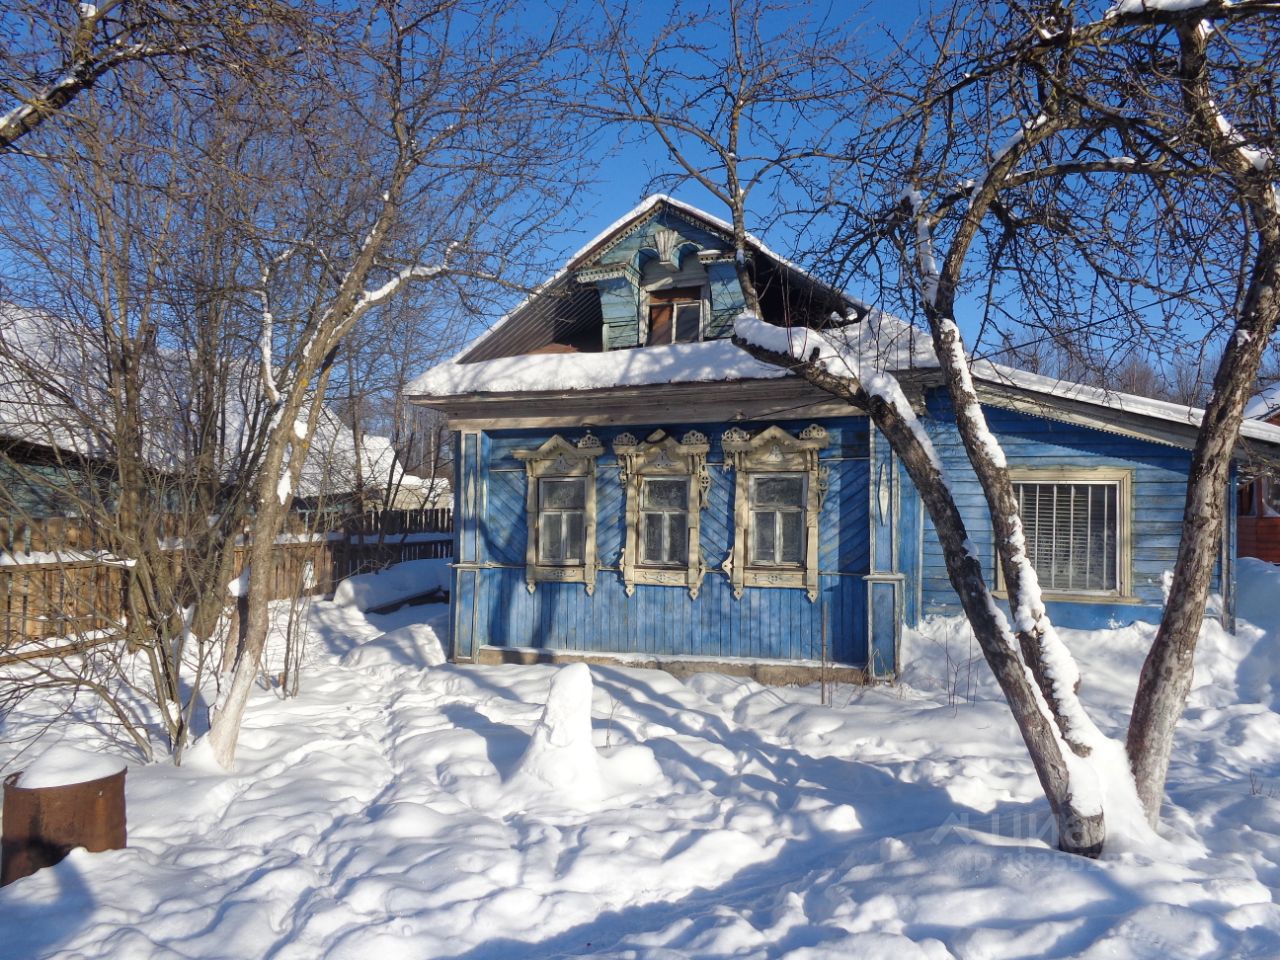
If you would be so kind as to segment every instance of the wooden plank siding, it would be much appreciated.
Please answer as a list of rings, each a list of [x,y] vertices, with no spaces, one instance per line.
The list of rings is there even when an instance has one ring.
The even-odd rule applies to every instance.
[[[1118,467],[1133,470],[1131,529],[1130,599],[1048,600],[1049,614],[1059,625],[1094,629],[1112,622],[1158,621],[1163,603],[1163,572],[1173,569],[1180,537],[1190,453],[1186,450],[999,408],[985,407],[989,425],[1000,442],[1011,467],[1058,468]],[[969,463],[953,419],[949,398],[937,390],[928,395],[926,427],[946,470],[954,495],[989,579],[994,577],[995,549],[985,498]],[[959,614],[961,609],[946,574],[941,549],[931,523],[925,515],[918,566],[921,614]],[[1214,591],[1221,591],[1220,561],[1214,575]],[[904,488],[918,504],[918,496],[908,484]]]
[[[820,661],[825,611],[829,660],[858,667],[866,663],[866,586],[862,577],[868,570],[868,429],[865,417],[824,420],[831,442],[820,454],[830,485],[819,519],[819,596],[815,603],[800,589],[748,587],[739,600],[722,568],[733,547],[734,472],[726,466],[719,439],[729,424],[671,423],[627,428],[642,439],[660,427],[677,439],[693,428],[709,436],[708,468],[711,484],[701,522],[701,543],[708,571],[696,600],[682,587],[639,584],[628,598],[621,578],[620,559],[625,540],[624,493],[611,443],[621,428],[595,429],[606,450],[597,462],[597,545],[600,568],[592,596],[579,584],[543,582],[530,594],[525,583],[526,515],[526,472],[513,452],[537,447],[556,432],[574,442],[586,432],[581,429],[494,430],[483,433],[483,442],[471,448],[464,433],[461,473],[465,483],[476,477],[478,495],[458,501],[475,509],[476,545],[474,564],[464,563],[456,571],[454,656],[467,660],[481,646],[671,657],[744,658]],[[813,420],[778,422],[795,435]],[[472,520],[462,516],[458,529],[467,531]],[[481,461],[471,465],[467,458],[473,448]]]

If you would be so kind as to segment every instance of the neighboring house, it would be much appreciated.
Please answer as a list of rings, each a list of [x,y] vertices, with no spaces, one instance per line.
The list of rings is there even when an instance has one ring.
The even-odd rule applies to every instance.
[[[456,529],[452,655],[458,661],[607,656],[692,670],[708,663],[774,680],[804,676],[796,669],[830,661],[851,676],[891,677],[898,671],[901,627],[933,614],[960,614],[936,537],[909,478],[865,414],[778,368],[758,362],[726,340],[742,307],[728,224],[669,198],[654,196],[591,242],[536,293],[453,360],[422,374],[405,391],[410,400],[445,411],[455,432]],[[1159,618],[1165,572],[1174,566],[1188,466],[1199,410],[1054,381],[989,364],[974,371],[990,425],[1006,450],[1032,553],[1053,616],[1063,625],[1083,627]],[[995,550],[985,504],[964,452],[927,335],[845,299],[752,240],[750,260],[768,323],[825,328],[863,363],[894,371],[942,459],[977,552],[992,570]],[[1222,543],[1214,585],[1230,610],[1234,545],[1229,534]],[[1280,428],[1251,423],[1244,430],[1252,452],[1280,453]]]
[[[1237,526],[1240,556],[1253,557],[1280,564],[1280,471],[1273,465],[1261,464],[1249,472],[1252,478],[1239,486]],[[1245,418],[1249,420],[1280,426],[1280,382],[1260,392],[1245,409]]]
[[[98,341],[72,321],[0,303],[0,513],[30,519],[81,514],[85,502],[110,500],[112,462],[109,423],[99,412],[111,408],[105,385],[107,366]],[[366,434],[361,437],[359,458],[353,432],[330,409],[322,408],[295,495],[294,510],[348,510],[360,500],[381,504],[384,492],[401,486],[404,472],[388,439]],[[158,350],[150,356],[142,388],[148,392],[142,429],[148,459],[160,484],[165,476],[176,476],[194,456],[190,448],[196,431],[186,399],[192,392],[190,367],[175,356]],[[246,360],[242,369],[224,383],[225,397],[219,405],[220,468],[227,477],[239,467],[238,455],[252,424],[263,417],[255,362]],[[421,486],[414,478],[407,485]]]

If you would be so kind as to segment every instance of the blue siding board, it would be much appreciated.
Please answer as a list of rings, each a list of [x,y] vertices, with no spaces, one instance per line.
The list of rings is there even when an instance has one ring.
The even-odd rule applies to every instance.
[[[701,515],[701,545],[708,571],[696,601],[682,588],[641,585],[627,598],[617,568],[625,539],[624,496],[610,444],[620,429],[596,429],[607,451],[597,462],[597,552],[600,568],[593,597],[579,584],[541,583],[531,597],[524,588],[525,474],[513,451],[535,447],[557,432],[573,443],[582,437],[584,429],[493,431],[473,450],[474,437],[464,438],[459,474],[459,560],[467,559],[466,537],[473,536],[472,556],[506,566],[456,574],[455,652],[462,657],[472,643],[645,654],[820,659],[824,614],[830,660],[864,666],[868,662],[867,607],[871,525],[877,512],[870,491],[870,435],[865,417],[824,420],[832,442],[820,453],[831,483],[819,522],[820,595],[814,603],[799,589],[748,588],[738,601],[721,567],[732,550],[735,475],[725,467],[719,439],[725,425],[661,424],[667,433],[679,437],[692,428],[711,437],[709,502]],[[1050,612],[1063,624],[1090,626],[1158,614],[1161,576],[1177,555],[1188,452],[1003,410],[987,409],[989,420],[1013,466],[1122,465],[1134,470],[1132,586],[1140,604],[1050,602]],[[881,534],[896,533],[896,555],[878,553],[879,569],[902,570],[901,603],[908,623],[934,612],[959,612],[932,528],[904,471],[895,470],[896,506],[894,520]],[[944,395],[929,397],[926,424],[947,470],[970,534],[990,574],[994,554],[985,500],[970,470]],[[467,517],[466,491],[473,478],[488,495],[476,497],[484,517]],[[878,584],[876,617],[883,621],[895,587]],[[797,433],[809,419],[780,424]],[[657,426],[626,428],[643,438]]]
[[[1064,626],[1095,627],[1114,622],[1158,619],[1162,603],[1161,576],[1175,563],[1190,452],[1152,442],[1116,436],[1101,431],[1001,409],[986,408],[989,425],[1001,443],[1011,466],[1114,466],[1133,470],[1131,590],[1138,603],[1048,601],[1049,614]],[[942,460],[970,535],[991,577],[994,560],[994,547],[986,504],[951,418],[949,399],[936,390],[929,398],[927,427]],[[931,521],[924,517],[924,544],[920,561],[923,613],[959,613],[958,601],[951,588]],[[1215,590],[1220,580],[1215,574]]]

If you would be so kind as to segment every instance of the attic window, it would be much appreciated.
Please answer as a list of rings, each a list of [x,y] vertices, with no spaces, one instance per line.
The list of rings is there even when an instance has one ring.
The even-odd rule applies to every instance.
[[[703,308],[703,290],[699,287],[682,287],[649,292],[648,336],[645,345],[660,345],[673,343],[696,342],[701,339]]]

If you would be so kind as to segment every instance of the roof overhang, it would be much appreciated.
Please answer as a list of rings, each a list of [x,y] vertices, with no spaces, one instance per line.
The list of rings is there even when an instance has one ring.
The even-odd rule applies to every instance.
[[[983,403],[1047,419],[1078,425],[1105,432],[1189,450],[1195,446],[1199,430],[1199,410],[1187,408],[1187,418],[1183,421],[1134,410],[1126,410],[1093,402],[1086,398],[1050,393],[1000,380],[975,377],[975,385],[979,398]],[[1280,429],[1274,438],[1247,435],[1258,431],[1246,427],[1246,432],[1238,438],[1234,453],[1236,460],[1280,463]]]
[[[528,391],[447,396],[406,396],[410,402],[437,409],[448,416],[451,430],[627,425],[667,422],[700,423],[798,419],[862,415],[866,412],[817,388],[800,378],[788,376],[780,379],[651,384],[567,391]],[[920,389],[903,385],[914,404],[924,401]]]

